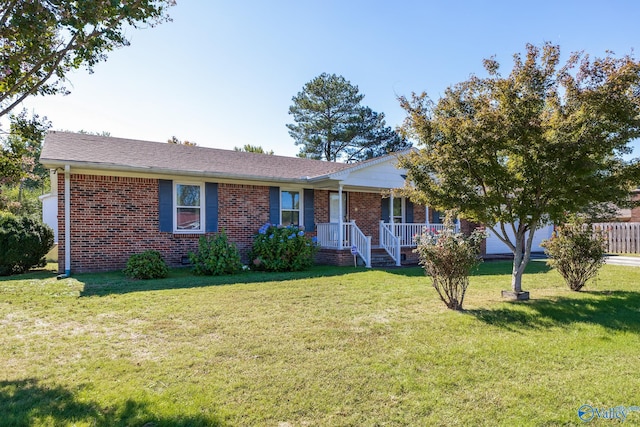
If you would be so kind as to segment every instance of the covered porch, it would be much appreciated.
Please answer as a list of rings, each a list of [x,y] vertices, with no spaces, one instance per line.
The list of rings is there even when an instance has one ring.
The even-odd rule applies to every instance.
[[[429,207],[424,207],[424,221],[416,222],[395,222],[406,215],[391,215],[388,220],[379,220],[374,235],[365,234],[355,219],[347,221],[340,217],[335,221],[316,224],[316,231],[317,241],[320,248],[340,251],[349,249],[353,255],[357,255],[368,269],[372,266],[372,251],[379,248],[384,250],[393,261],[395,266],[400,266],[402,261],[402,250],[406,248],[416,248],[415,236],[426,230],[433,232],[442,231],[446,226],[440,222],[431,222],[429,218],[439,219],[439,216],[429,212]],[[393,205],[400,205],[395,198],[382,199],[382,204],[387,200],[391,207],[389,212],[393,212]],[[456,221],[455,228],[459,231],[459,223]],[[403,205],[407,204],[406,200],[401,200]],[[366,224],[367,228],[371,230],[370,224]],[[341,194],[338,200],[342,200]],[[339,206],[340,212],[343,207]]]
[[[414,236],[421,233],[425,227],[436,232],[444,227],[438,212],[423,206],[415,205],[408,199],[394,196],[393,190],[404,187],[406,178],[406,171],[397,168],[397,160],[395,154],[357,164],[352,168],[314,179],[314,215],[315,231],[318,245],[328,257],[321,262],[332,263],[348,263],[352,257],[351,252],[355,253],[367,267],[372,267],[372,250],[384,250],[393,261],[393,265],[401,265],[403,252],[409,254],[408,248],[415,247]]]

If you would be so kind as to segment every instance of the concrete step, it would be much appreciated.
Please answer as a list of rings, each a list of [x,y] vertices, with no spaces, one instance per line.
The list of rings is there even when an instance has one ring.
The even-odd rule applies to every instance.
[[[383,249],[373,249],[371,255],[371,263],[372,267],[392,267],[396,265],[396,264],[392,257]]]

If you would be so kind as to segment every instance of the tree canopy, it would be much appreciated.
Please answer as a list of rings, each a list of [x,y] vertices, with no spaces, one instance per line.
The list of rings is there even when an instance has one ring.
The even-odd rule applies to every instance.
[[[274,155],[274,151],[272,150],[266,150],[261,146],[255,146],[250,144],[246,144],[242,147],[239,147],[235,146],[233,151],[246,152],[250,152],[254,153],[263,154]]]
[[[333,161],[358,161],[409,148],[411,144],[392,129],[386,125],[383,113],[376,113],[368,107],[361,105],[364,95],[359,93],[358,87],[353,85],[343,77],[332,74],[323,73],[304,85],[303,90],[292,98],[293,104],[288,110],[296,123],[286,125],[296,145],[301,146],[299,156],[315,159]]]
[[[34,94],[47,95],[67,92],[64,83],[69,71],[83,67],[91,71],[95,64],[106,59],[107,53],[118,47],[129,45],[125,32],[129,27],[152,26],[168,19],[166,9],[174,4],[175,0],[135,0],[126,2],[105,0],[56,1],[7,0],[0,4],[0,117],[4,116],[27,97]]]
[[[408,169],[408,182],[414,183],[405,190],[413,199],[442,210],[457,208],[465,218],[485,225],[514,252],[512,291],[521,292],[522,273],[529,259],[535,230],[549,221],[561,223],[567,214],[580,212],[609,203],[623,203],[629,199],[629,191],[639,184],[639,160],[625,161],[623,155],[630,153],[629,142],[640,136],[640,63],[630,56],[618,58],[609,52],[604,58],[592,58],[582,53],[573,54],[561,65],[559,46],[547,43],[540,47],[527,45],[525,58],[516,53],[512,71],[504,77],[500,72],[500,64],[493,58],[483,61],[488,77],[482,78],[475,76],[448,89],[436,104],[424,93],[399,100],[408,114],[402,129],[419,142],[421,149],[404,157],[399,165]]]

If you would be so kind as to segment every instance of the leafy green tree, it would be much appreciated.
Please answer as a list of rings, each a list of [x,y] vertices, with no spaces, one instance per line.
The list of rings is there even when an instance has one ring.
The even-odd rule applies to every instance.
[[[42,181],[48,179],[48,171],[39,162],[40,155],[44,139],[48,131],[51,127],[51,122],[45,117],[41,117],[35,113],[28,117],[26,110],[22,110],[18,115],[10,114],[10,132],[6,139],[3,143],[14,153],[21,157],[22,163],[23,178],[20,182],[21,189],[26,186],[32,188],[40,185]]]
[[[262,148],[262,146],[255,146],[250,144],[246,144],[242,147],[234,147],[234,151],[245,152],[249,152],[263,154],[274,155],[274,151],[272,150],[267,151]]]
[[[569,213],[576,213],[611,202],[622,204],[629,199],[629,191],[639,183],[639,160],[625,161],[622,155],[630,152],[628,142],[640,136],[640,63],[630,56],[616,58],[609,52],[606,57],[593,59],[581,53],[573,53],[564,65],[560,65],[560,47],[547,43],[540,48],[528,44],[526,57],[515,54],[513,70],[506,77],[500,74],[498,62],[494,58],[483,61],[489,77],[483,78],[475,76],[448,89],[436,104],[424,94],[399,99],[408,115],[404,124],[405,132],[420,141],[422,149],[404,157],[399,164],[408,170],[408,182],[414,183],[405,191],[416,200],[441,210],[457,208],[465,218],[485,225],[513,251],[512,288],[514,293],[522,293],[522,275],[529,260],[535,230],[550,221],[559,222]]]
[[[360,104],[365,95],[360,94],[358,87],[353,85],[343,77],[332,74],[323,73],[306,84],[301,92],[292,98],[293,103],[288,112],[293,116],[295,123],[286,125],[296,145],[301,146],[299,156],[314,159],[333,161],[343,160],[348,162],[362,160],[394,151],[399,151],[410,147],[410,143],[401,137],[384,123],[384,113],[377,113]]]
[[[85,66],[90,72],[96,63],[106,60],[107,53],[118,47],[129,45],[125,32],[131,27],[153,26],[168,19],[166,9],[174,4],[175,0],[134,0],[125,2],[104,0],[54,1],[8,0],[0,3],[0,64],[0,117],[7,114],[28,96],[37,94],[44,95],[68,93],[64,83],[68,72]]]
[[[5,136],[0,138],[0,169],[4,172],[8,172],[0,181],[0,210],[9,210],[20,214],[33,211],[34,197],[35,197],[36,206],[40,207],[36,192],[32,191],[26,193],[30,200],[24,200],[25,190],[32,190],[47,186],[49,181],[48,171],[39,162],[42,143],[47,132],[51,125],[46,116],[42,118],[35,114],[30,116],[24,110],[16,115],[10,113],[10,132]],[[11,197],[15,193],[15,197]]]

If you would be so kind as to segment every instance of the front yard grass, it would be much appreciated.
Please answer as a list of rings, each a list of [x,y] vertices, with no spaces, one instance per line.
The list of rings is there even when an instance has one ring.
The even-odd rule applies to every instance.
[[[583,403],[599,408],[640,405],[640,268],[604,265],[597,281],[578,294],[567,289],[559,276],[542,262],[531,262],[522,284],[533,298],[525,303],[503,302],[499,291],[510,286],[510,262],[486,262],[472,278],[463,313],[446,310],[419,267],[382,271],[318,266],[308,272],[279,274],[250,273],[220,278],[190,276],[189,271],[173,270],[169,279],[132,282],[119,273],[81,275],[58,281],[50,271],[0,279],[0,425],[152,426],[233,425],[303,426],[380,425],[583,425],[576,412]],[[640,412],[629,412],[625,423],[640,426]],[[596,419],[589,425],[611,425],[612,420]]]

